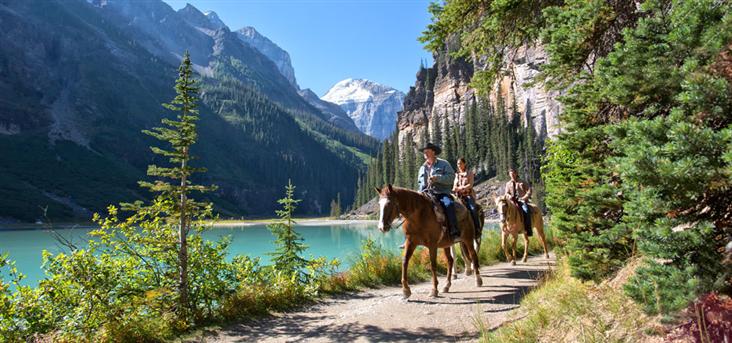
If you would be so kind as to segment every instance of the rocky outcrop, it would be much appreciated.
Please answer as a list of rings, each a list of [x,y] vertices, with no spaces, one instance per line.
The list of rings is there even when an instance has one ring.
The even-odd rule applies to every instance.
[[[400,143],[409,137],[417,140],[419,144],[423,144],[428,128],[437,125],[443,126],[445,122],[463,124],[467,110],[473,101],[488,101],[494,109],[499,105],[501,98],[508,114],[514,113],[524,118],[529,118],[538,138],[543,139],[557,134],[560,130],[558,116],[561,111],[561,105],[557,100],[558,92],[546,91],[541,84],[531,85],[529,84],[538,73],[540,65],[546,61],[546,53],[539,47],[522,47],[505,62],[507,73],[501,78],[497,80],[487,97],[478,97],[469,84],[475,70],[481,68],[479,61],[467,61],[461,58],[455,58],[444,52],[435,54],[435,62],[432,68],[422,68],[416,75],[417,80],[404,99],[404,110],[398,114],[398,126]],[[523,118],[525,126],[529,124]]]
[[[530,118],[535,131],[540,139],[554,136],[560,132],[559,115],[562,109],[561,105],[557,99],[560,93],[556,91],[547,91],[540,82],[532,86],[530,83],[539,72],[539,67],[548,59],[541,46],[520,47],[512,56],[507,59],[506,64],[507,74],[495,82],[493,89],[489,95],[490,101],[494,108],[498,106],[498,96],[503,97],[506,113],[514,113],[509,110],[515,107],[516,114],[520,114],[522,118]]]
[[[282,75],[289,81],[291,85],[297,89],[299,89],[295,76],[294,68],[292,67],[291,60],[289,53],[281,48],[276,44],[266,37],[260,34],[255,28],[247,26],[237,31],[237,34],[240,40],[253,47],[273,61]]]
[[[402,105],[404,98],[404,94],[396,89],[363,79],[346,79],[335,84],[321,99],[339,105],[355,123],[362,132],[378,139],[383,140],[391,136],[395,129],[397,113],[402,110]]]

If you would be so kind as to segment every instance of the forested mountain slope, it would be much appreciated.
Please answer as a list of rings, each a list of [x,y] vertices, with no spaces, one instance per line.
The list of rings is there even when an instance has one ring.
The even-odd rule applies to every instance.
[[[304,200],[300,208],[303,213],[324,213],[328,203],[340,193],[345,199],[353,196],[355,179],[363,166],[363,154],[375,152],[378,142],[362,134],[340,128],[328,122],[330,116],[319,111],[301,97],[272,61],[242,41],[225,27],[204,28],[192,26],[184,13],[177,12],[161,1],[132,1],[35,0],[0,2],[0,129],[0,219],[33,221],[45,215],[56,220],[88,220],[91,213],[102,209],[106,204],[143,198],[135,181],[144,178],[146,165],[155,161],[148,148],[152,141],[140,132],[152,127],[169,114],[159,105],[172,99],[177,66],[184,51],[189,50],[202,82],[200,140],[194,147],[201,163],[210,169],[203,183],[216,183],[221,187],[211,198],[224,216],[271,215],[282,186],[291,178]]]

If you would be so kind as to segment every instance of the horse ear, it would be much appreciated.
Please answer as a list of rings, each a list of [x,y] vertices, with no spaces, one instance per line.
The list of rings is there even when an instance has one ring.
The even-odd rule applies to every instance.
[[[377,194],[381,194],[381,190],[377,187],[374,187],[374,189]]]
[[[393,188],[391,184],[388,184],[388,188],[390,192],[393,192]]]

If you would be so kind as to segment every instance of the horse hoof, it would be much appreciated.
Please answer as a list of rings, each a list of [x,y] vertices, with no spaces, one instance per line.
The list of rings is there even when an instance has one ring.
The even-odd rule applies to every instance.
[[[465,274],[467,276],[471,276],[473,273],[472,269],[466,269]]]
[[[522,262],[526,263],[527,262],[527,258],[526,257],[522,259]]]
[[[454,273],[452,276],[453,279],[457,279],[458,277],[457,273]]]
[[[411,290],[407,288],[408,289],[403,289],[403,299],[408,299],[411,295]]]
[[[444,292],[442,293],[449,293],[449,290],[450,286],[445,286],[442,291]]]
[[[477,287],[481,287],[483,284],[482,279],[479,275],[476,279],[476,285]]]
[[[512,259],[511,264],[515,266],[516,265],[516,261],[514,259],[513,261]]]
[[[547,259],[549,259],[550,258],[548,254],[546,254],[545,257]]]
[[[431,299],[432,298],[436,298],[438,296],[438,292],[437,289],[432,289],[432,290],[430,294]]]

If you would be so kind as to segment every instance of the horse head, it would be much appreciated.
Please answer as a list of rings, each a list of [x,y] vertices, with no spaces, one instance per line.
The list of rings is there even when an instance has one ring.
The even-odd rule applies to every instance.
[[[509,199],[507,195],[503,195],[505,196],[499,196],[494,198],[495,203],[497,212],[499,213],[501,225],[505,225],[507,219],[506,212],[508,205]]]
[[[399,215],[398,200],[397,202],[395,192],[391,184],[389,184],[382,189],[374,188],[379,195],[379,204],[380,210],[378,227],[381,232],[388,232],[391,228],[391,224]]]

